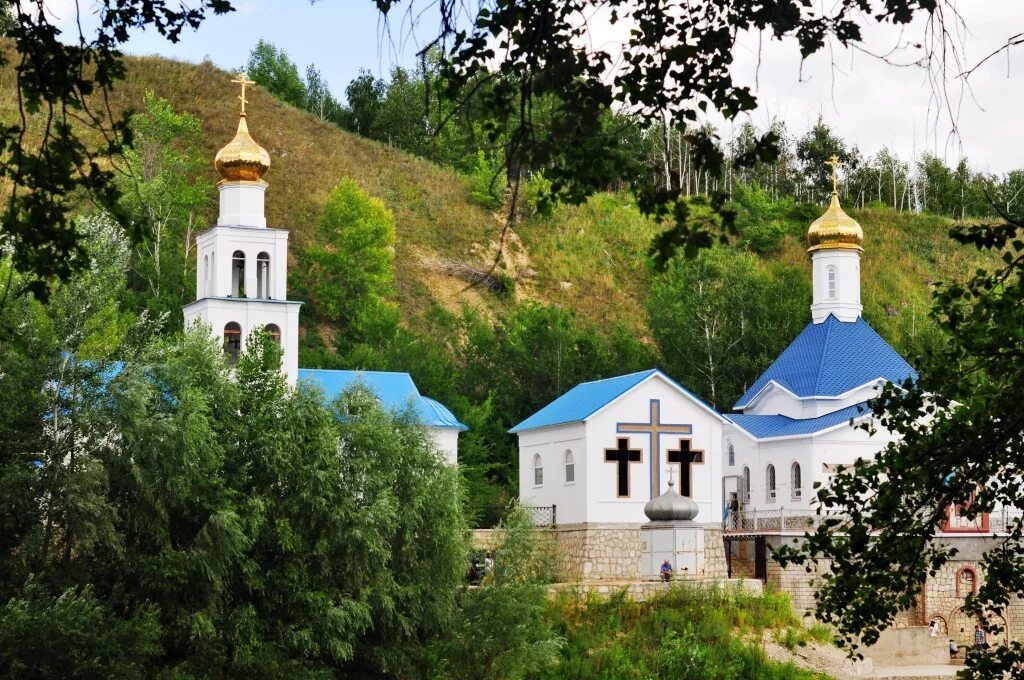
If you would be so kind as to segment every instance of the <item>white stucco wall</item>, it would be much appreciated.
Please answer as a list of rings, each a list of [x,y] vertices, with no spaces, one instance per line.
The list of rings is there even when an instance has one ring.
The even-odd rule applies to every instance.
[[[749,502],[744,503],[744,510],[812,510],[815,495],[814,482],[828,484],[836,467],[850,465],[860,458],[871,458],[893,440],[892,434],[883,430],[871,435],[864,430],[845,424],[819,434],[757,441],[732,424],[726,426],[725,437],[733,442],[736,452],[737,474],[741,475],[744,467],[749,467],[751,480]],[[801,466],[802,487],[800,497],[796,499],[791,482],[791,467],[794,462]],[[768,499],[767,486],[767,467],[774,464],[776,473],[776,493],[774,502]]]
[[[584,424],[575,423],[524,432],[519,435],[519,479],[520,501],[523,505],[540,506],[557,506],[557,523],[562,524],[571,524],[587,522],[586,501],[588,465]],[[574,463],[574,481],[566,482],[564,462],[566,451],[572,451]],[[543,468],[543,482],[539,485],[535,484],[533,460],[539,454]]]
[[[237,226],[266,227],[265,210],[265,194],[268,184],[264,181],[222,181],[218,183],[219,199],[219,209],[218,226]]]
[[[446,462],[451,465],[456,465],[458,461],[458,438],[460,430],[453,428],[442,428],[430,427],[429,431],[437,448],[444,456]]]

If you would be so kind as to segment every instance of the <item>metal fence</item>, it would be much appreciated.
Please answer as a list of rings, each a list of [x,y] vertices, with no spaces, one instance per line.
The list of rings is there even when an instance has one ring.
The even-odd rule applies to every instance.
[[[472,526],[476,529],[496,529],[505,518],[509,509],[509,505],[483,505],[474,509],[471,519]],[[548,527],[556,525],[556,506],[528,506],[524,505],[520,508],[529,515],[535,527]]]
[[[556,525],[556,505],[548,506],[521,506],[524,511],[527,512],[532,519],[535,526],[540,527],[548,527]]]
[[[796,532],[813,531],[829,516],[843,521],[844,517],[835,515],[817,515],[811,511],[780,508],[776,509],[762,510],[731,511],[724,521],[724,532],[746,533]],[[1004,508],[998,511],[990,513],[989,522],[989,532],[995,534],[1005,534],[1011,532],[1018,523],[1024,521],[1024,511],[1014,508]],[[980,531],[982,526],[981,519],[977,518],[969,523],[965,522],[956,528],[960,529],[975,528]]]
[[[812,531],[827,517],[814,514],[807,510],[790,509],[778,508],[779,509],[759,510],[731,511],[726,518],[724,528],[725,532],[738,532],[742,533],[759,532],[795,532]]]
[[[990,514],[990,532],[998,534],[1005,534],[1011,532],[1024,518],[1024,511],[1016,508],[1004,508]]]

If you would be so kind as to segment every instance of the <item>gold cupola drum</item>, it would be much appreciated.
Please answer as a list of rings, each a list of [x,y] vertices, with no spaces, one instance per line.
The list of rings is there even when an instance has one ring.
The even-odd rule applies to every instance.
[[[242,91],[239,97],[241,101],[241,111],[236,133],[233,139],[217,153],[214,161],[216,169],[225,182],[259,182],[269,169],[271,163],[269,153],[252,138],[248,130],[247,122],[245,90],[246,85],[255,84],[242,75],[231,82],[241,85]]]
[[[808,229],[807,236],[810,252],[823,249],[844,249],[862,251],[863,231],[859,223],[844,212],[839,202],[837,168],[842,164],[838,157],[834,155],[830,159],[829,163],[832,167],[833,190],[831,196],[830,203],[824,214],[812,223]]]

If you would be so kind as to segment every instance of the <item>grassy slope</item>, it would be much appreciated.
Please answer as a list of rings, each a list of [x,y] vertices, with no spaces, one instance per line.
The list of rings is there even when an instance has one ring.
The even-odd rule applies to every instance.
[[[249,97],[250,131],[272,156],[267,207],[269,223],[292,229],[292,255],[310,239],[324,201],[336,182],[348,177],[385,202],[395,215],[397,232],[396,283],[398,298],[406,318],[413,319],[434,299],[452,308],[466,302],[494,310],[505,304],[444,274],[428,263],[456,261],[479,265],[495,257],[502,218],[471,204],[468,183],[459,175],[408,154],[346,132],[284,104],[257,88]],[[562,304],[599,323],[621,321],[644,336],[643,300],[649,277],[644,254],[658,227],[639,215],[628,196],[605,193],[578,207],[560,207],[552,217],[527,220],[506,246],[506,262],[511,270],[534,269],[537,276],[519,282],[517,298]],[[928,283],[968,271],[981,260],[975,253],[953,247],[946,236],[947,221],[934,217],[901,215],[885,208],[854,213],[865,228],[864,294],[867,317],[899,346],[915,332],[917,319],[927,311]],[[159,58],[130,59],[128,80],[118,86],[112,101],[114,112],[140,108],[146,89],[170,100],[176,109],[196,114],[204,123],[204,146],[210,160],[210,179],[217,179],[211,164],[215,152],[232,137],[237,123],[236,89],[229,74],[208,64],[192,65]],[[800,226],[796,225],[778,257],[810,271]],[[0,73],[0,118],[8,120],[15,112],[13,73],[7,68]],[[208,218],[215,218],[216,200],[211,197]]]

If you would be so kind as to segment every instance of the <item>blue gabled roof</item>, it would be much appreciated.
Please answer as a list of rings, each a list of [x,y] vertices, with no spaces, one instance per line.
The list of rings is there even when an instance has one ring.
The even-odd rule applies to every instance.
[[[721,419],[721,415],[712,407],[695,395],[684,388],[658,369],[648,370],[579,384],[508,431],[511,433],[582,421],[653,375],[659,375],[682,392],[688,395],[716,417]]]
[[[449,409],[435,400],[421,396],[409,373],[369,371],[314,369],[299,369],[298,371],[298,379],[319,385],[328,400],[333,400],[348,388],[357,384],[363,384],[380,399],[382,406],[388,410],[399,411],[409,407],[416,413],[424,424],[430,427],[468,430],[467,426],[460,422]]]
[[[869,414],[870,410],[865,401],[816,418],[796,419],[781,415],[758,415],[728,414],[726,418],[757,439],[814,434],[848,422],[852,419],[860,418]]]
[[[809,324],[739,400],[733,408],[742,409],[770,382],[775,382],[798,397],[835,397],[881,378],[899,384],[909,377],[916,380],[917,375],[913,368],[861,318],[853,322],[842,322],[831,315],[823,322]]]

